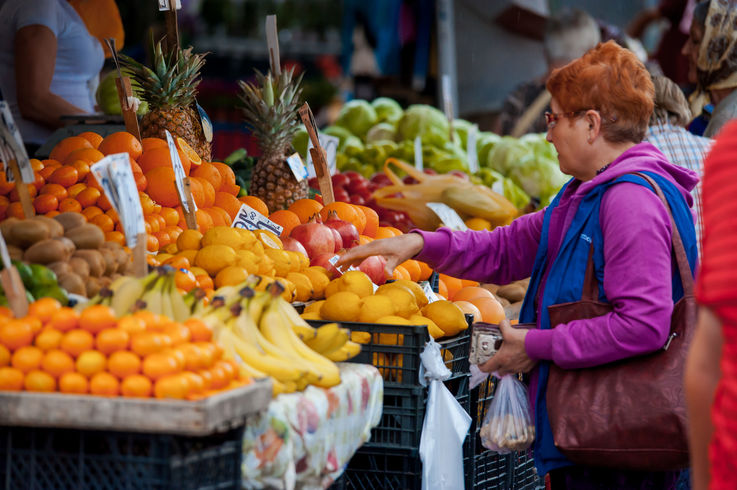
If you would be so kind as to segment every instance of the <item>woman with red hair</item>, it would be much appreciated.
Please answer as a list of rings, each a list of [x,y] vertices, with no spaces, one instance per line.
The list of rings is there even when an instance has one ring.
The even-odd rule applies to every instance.
[[[348,251],[337,265],[354,263],[370,255],[384,255],[389,269],[414,256],[447,275],[500,285],[532,276],[520,315],[520,323],[536,323],[537,329],[513,329],[506,321],[500,324],[504,341],[499,352],[480,369],[502,374],[529,373],[531,405],[535,413],[536,439],[533,449],[538,474],[548,475],[553,489],[628,488],[674,488],[679,473],[584,466],[574,463],[555,446],[546,401],[549,368],[554,365],[564,370],[582,370],[656,352],[668,342],[674,303],[683,296],[683,286],[670,250],[674,223],[681,236],[692,272],[698,260],[690,191],[699,180],[694,172],[671,164],[657,148],[643,140],[653,108],[653,86],[650,75],[635,55],[612,42],[600,44],[580,58],[553,72],[548,81],[552,112],[546,114],[547,138],[556,147],[561,170],[572,177],[546,209],[520,217],[508,226],[489,231],[452,232],[444,227],[434,232],[419,231],[371,243]],[[587,269],[592,270],[597,283],[598,301],[609,305],[608,313],[552,325],[548,307],[581,300]],[[661,188],[673,217],[645,178],[631,174],[644,174]],[[649,409],[637,406],[647,400],[622,400],[622,408]],[[617,427],[606,427],[615,436]]]

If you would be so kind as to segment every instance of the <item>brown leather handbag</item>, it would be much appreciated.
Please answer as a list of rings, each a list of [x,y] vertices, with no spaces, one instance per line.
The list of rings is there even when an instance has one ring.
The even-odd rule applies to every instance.
[[[684,394],[683,374],[686,356],[696,322],[696,305],[693,293],[693,280],[684,247],[669,206],[659,186],[647,175],[636,173],[648,181],[665,205],[671,218],[673,252],[677,262],[685,295],[675,304],[671,320],[671,330],[664,347],[657,352],[591,368],[565,370],[551,363],[547,387],[547,408],[555,445],[571,461],[579,465],[616,468],[626,470],[673,470],[687,467],[689,462],[687,434],[687,418]],[[601,316],[612,311],[612,305],[598,301],[598,284],[594,272],[593,257],[590,252],[581,301],[548,306],[551,325],[555,326],[575,320]]]

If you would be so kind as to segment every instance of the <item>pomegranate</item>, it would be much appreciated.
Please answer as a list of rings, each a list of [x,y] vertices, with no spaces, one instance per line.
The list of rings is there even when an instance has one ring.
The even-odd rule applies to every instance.
[[[312,257],[310,264],[312,266],[320,266],[325,268],[331,276],[331,279],[335,279],[343,274],[331,263],[328,261],[336,254],[332,252],[330,253],[322,253]]]
[[[296,226],[291,232],[289,236],[301,243],[307,253],[308,257],[312,258],[325,253],[335,254],[335,238],[331,228],[317,222],[314,216],[306,223]]]
[[[341,238],[342,247],[347,249],[355,247],[359,242],[359,232],[353,224],[338,218],[337,213],[333,212],[330,212],[327,219],[324,223],[324,225],[336,230]]]
[[[281,238],[284,248],[284,250],[299,252],[303,253],[304,255],[310,257],[306,250],[304,246],[298,241],[290,236]]]
[[[363,260],[358,267],[361,271],[368,275],[369,277],[375,284],[380,285],[386,282],[386,274],[385,269],[386,261],[383,256],[370,256]]]
[[[334,239],[335,244],[334,247],[334,252],[336,253],[342,249],[343,245],[342,238],[340,234],[336,229],[332,228],[330,228],[332,232]]]

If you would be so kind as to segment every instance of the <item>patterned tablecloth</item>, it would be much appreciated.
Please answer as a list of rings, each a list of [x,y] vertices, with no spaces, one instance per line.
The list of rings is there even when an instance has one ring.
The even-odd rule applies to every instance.
[[[328,390],[311,386],[302,392],[282,395],[273,400],[265,413],[248,421],[244,435],[242,472],[244,488],[312,489],[326,488],[341,475],[345,466],[359,447],[368,440],[372,428],[378,424],[382,413],[383,395],[383,380],[375,367],[364,364],[339,363],[342,383]]]

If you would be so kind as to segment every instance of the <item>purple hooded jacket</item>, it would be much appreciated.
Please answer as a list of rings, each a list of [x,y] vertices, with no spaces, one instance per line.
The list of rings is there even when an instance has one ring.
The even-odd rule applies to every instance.
[[[563,368],[584,368],[654,351],[663,346],[668,334],[673,306],[671,279],[673,268],[671,261],[671,225],[666,209],[653,191],[640,185],[629,183],[620,183],[610,188],[601,199],[600,222],[604,239],[604,292],[614,308],[611,313],[593,319],[572,321],[549,330],[530,330],[526,336],[525,347],[529,357],[536,360],[549,360]],[[530,276],[540,239],[544,210],[518,218],[511,225],[490,231],[452,232],[445,228],[434,232],[415,231],[424,237],[424,247],[416,258],[445,274],[482,282],[504,284]],[[603,172],[588,182],[573,181],[567,188],[550,220],[548,257],[547,264],[552,264],[567,230],[583,197],[594,186],[634,171],[648,171],[662,175],[677,186],[691,207],[693,203],[690,192],[698,181],[697,173],[669,163],[664,155],[650,143],[640,143],[624,152]],[[546,286],[548,270],[541,281],[541,288]],[[537,386],[534,371],[531,387]]]

